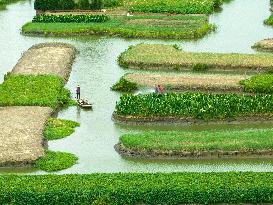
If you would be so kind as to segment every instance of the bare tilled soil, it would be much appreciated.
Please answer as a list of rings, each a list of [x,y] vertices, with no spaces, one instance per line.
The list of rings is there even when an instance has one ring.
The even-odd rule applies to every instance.
[[[272,38],[270,39],[265,39],[258,42],[254,44],[255,45],[251,47],[259,50],[269,51],[273,52],[273,40]]]
[[[71,69],[71,66],[75,58],[76,50],[73,46],[67,44],[61,43],[46,43],[42,44],[38,44],[32,47],[26,51],[11,72],[14,74],[38,75],[47,74],[57,75],[63,78],[67,81],[69,77]]]
[[[50,117],[52,110],[51,108],[34,106],[28,106],[24,107],[0,107],[0,127],[1,125],[0,134],[0,166],[23,165],[32,164],[38,158],[44,155],[44,145],[46,144],[41,136],[42,136],[44,126],[48,117]]]
[[[193,75],[186,74],[182,75],[173,75],[153,74],[137,73],[131,74],[131,73],[124,76],[128,81],[136,83],[141,86],[149,87],[153,87],[158,84],[163,85],[168,89],[173,90],[179,90],[184,91],[182,90],[215,91],[242,91],[239,82],[249,77],[244,75],[211,75],[207,74]]]
[[[273,150],[265,150],[243,151],[239,151],[241,150],[235,151],[213,150],[211,151],[191,151],[193,152],[186,151],[180,150],[182,151],[175,151],[153,150],[145,150],[131,149],[127,148],[122,144],[115,144],[115,149],[120,155],[129,157],[142,158],[148,158],[169,159],[202,159],[223,158],[273,158]]]

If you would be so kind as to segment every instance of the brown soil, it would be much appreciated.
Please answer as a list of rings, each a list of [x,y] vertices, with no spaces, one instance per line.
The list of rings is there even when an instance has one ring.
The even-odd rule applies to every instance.
[[[0,166],[23,165],[34,163],[36,159],[44,155],[44,142],[42,137],[43,135],[43,129],[48,117],[50,117],[52,110],[51,108],[34,106],[27,106],[25,107],[0,107],[0,122],[1,126],[0,133]]]
[[[75,57],[76,49],[72,46],[67,44],[61,43],[46,43],[44,44],[38,44],[30,48],[29,50],[25,52],[12,71],[13,74],[39,75],[46,74],[58,75],[67,81],[69,77],[71,71],[71,67]]]
[[[227,123],[232,124],[245,123],[249,123],[249,122],[253,123],[270,122],[268,121],[273,122],[273,113],[252,115],[248,116],[242,116],[231,119],[212,119],[207,121],[198,119],[196,119],[189,117],[174,117],[170,116],[164,117],[152,116],[154,117],[136,116],[127,116],[119,115],[114,112],[112,116],[112,118],[116,123],[125,124],[144,124],[142,123],[149,124],[201,124],[218,124]]]
[[[238,75],[211,75],[207,74],[193,75],[186,74],[182,75],[151,74],[139,73],[135,73],[133,74],[128,74],[124,76],[126,80],[131,82],[136,83],[141,86],[149,87],[153,87],[159,84],[163,85],[167,89],[179,91],[189,90],[204,91],[227,91],[238,92],[242,91],[239,82],[249,77],[250,76]]]
[[[121,144],[116,144],[114,148],[120,155],[129,157],[140,158],[148,158],[169,159],[205,159],[226,158],[273,158],[273,149],[271,150],[266,150],[246,151],[223,151],[219,150],[209,151],[191,151],[193,152],[185,151],[173,151],[151,150],[146,150],[130,149]]]

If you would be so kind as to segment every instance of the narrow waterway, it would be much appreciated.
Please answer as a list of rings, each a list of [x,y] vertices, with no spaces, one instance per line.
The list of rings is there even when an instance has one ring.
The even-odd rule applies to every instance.
[[[250,160],[174,160],[170,161],[130,159],[120,157],[115,151],[113,147],[118,141],[119,136],[124,133],[152,130],[172,130],[239,129],[253,127],[272,127],[272,124],[221,125],[183,126],[168,125],[164,126],[123,126],[114,124],[111,118],[116,102],[119,98],[119,94],[109,89],[126,71],[119,67],[116,62],[117,56],[130,45],[141,43],[158,43],[177,44],[185,50],[194,51],[229,52],[255,53],[250,47],[257,41],[266,38],[272,37],[273,29],[263,25],[263,20],[269,16],[269,0],[235,0],[225,4],[222,11],[211,16],[210,21],[218,26],[217,32],[211,34],[203,39],[196,41],[131,40],[120,38],[98,37],[47,38],[33,37],[27,37],[20,35],[20,29],[23,24],[31,20],[34,13],[32,2],[24,1],[8,6],[7,10],[0,12],[0,75],[3,79],[4,74],[12,69],[23,52],[34,44],[43,42],[60,41],[73,44],[79,51],[67,86],[72,92],[79,83],[82,88],[82,95],[94,104],[94,111],[86,111],[73,107],[59,112],[58,117],[78,121],[81,125],[74,134],[64,139],[49,142],[49,149],[59,151],[66,151],[76,154],[79,158],[79,163],[69,169],[59,172],[60,174],[67,173],[119,172],[169,172],[186,171],[203,172],[236,170],[241,171],[273,171],[273,160],[254,159]],[[3,169],[2,172],[18,172],[22,173],[31,172],[39,174],[44,172],[27,169],[19,169],[15,170]]]

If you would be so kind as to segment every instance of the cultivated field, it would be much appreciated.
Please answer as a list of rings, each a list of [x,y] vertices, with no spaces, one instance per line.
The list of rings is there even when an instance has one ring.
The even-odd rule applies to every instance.
[[[150,158],[148,157],[163,158],[236,158],[245,157],[249,158],[262,157],[268,158],[269,157],[273,157],[273,137],[272,139],[273,129],[252,129],[249,130],[231,131],[193,131],[182,132],[184,131],[157,131],[134,134],[126,134],[120,137],[119,144],[116,145],[116,150],[122,155],[133,157]]]
[[[272,69],[273,65],[273,54],[231,54],[209,53],[201,53],[185,52],[178,49],[174,46],[154,44],[139,44],[131,47],[126,51],[120,55],[119,60],[119,64],[124,67],[137,69],[158,70],[185,70],[208,71],[206,70],[217,71],[252,72],[268,71]]]
[[[68,35],[104,35],[140,38],[140,37],[149,38],[160,38],[183,39],[190,39],[201,38],[209,32],[214,30],[214,26],[208,23],[208,16],[202,15],[180,15],[176,16],[160,15],[143,15],[139,16],[112,16],[109,21],[101,22],[95,22],[85,23],[80,20],[75,23],[59,21],[56,16],[50,21],[44,21],[44,17],[40,22],[27,23],[22,29],[23,33],[29,35],[33,34],[44,35],[55,35],[59,36]],[[63,19],[68,19],[68,17],[64,17]]]
[[[138,88],[143,87],[155,87],[155,85],[163,85],[166,91],[205,91],[226,92],[238,92],[243,91],[239,81],[246,79],[251,76],[237,75],[231,75],[209,74],[183,74],[153,73],[128,73],[123,78],[132,83],[137,83]]]

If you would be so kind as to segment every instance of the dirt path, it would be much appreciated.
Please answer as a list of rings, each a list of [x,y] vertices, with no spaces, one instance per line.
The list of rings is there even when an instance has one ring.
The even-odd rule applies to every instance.
[[[42,136],[44,124],[45,124],[47,119],[51,114],[53,110],[51,108],[43,107],[32,106],[32,107],[27,106],[25,107],[22,106],[18,107],[0,107],[0,123],[1,127],[0,132],[0,166],[23,165],[33,163],[35,160],[44,154],[44,144]]]

